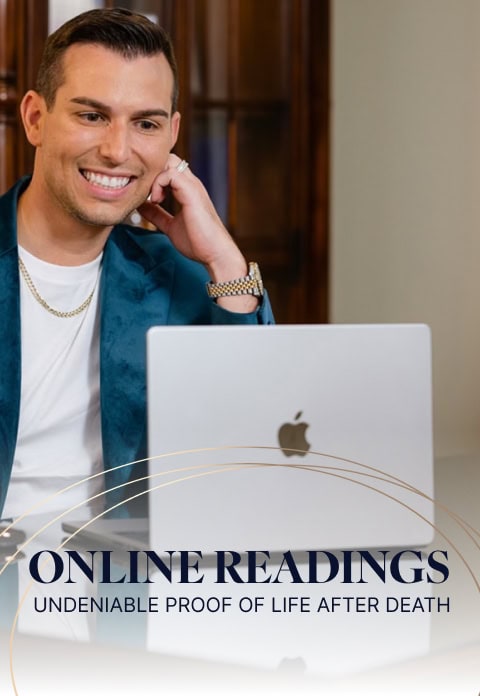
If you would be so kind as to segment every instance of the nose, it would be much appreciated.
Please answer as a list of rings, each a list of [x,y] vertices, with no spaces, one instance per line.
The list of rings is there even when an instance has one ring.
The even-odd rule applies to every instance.
[[[118,165],[124,162],[128,159],[130,152],[130,147],[128,129],[126,125],[111,121],[106,129],[102,129],[102,139],[99,147],[99,151],[102,158],[112,164]]]

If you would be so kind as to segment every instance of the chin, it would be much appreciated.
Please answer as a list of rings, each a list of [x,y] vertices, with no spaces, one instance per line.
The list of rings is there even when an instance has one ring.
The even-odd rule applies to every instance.
[[[81,210],[77,209],[69,211],[73,217],[80,222],[91,226],[102,227],[110,227],[124,222],[135,208],[130,208],[121,211],[109,210],[100,210],[96,211],[92,210]]]

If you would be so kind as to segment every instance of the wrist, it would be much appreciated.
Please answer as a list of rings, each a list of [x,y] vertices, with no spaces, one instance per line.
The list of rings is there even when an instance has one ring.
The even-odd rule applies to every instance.
[[[211,281],[206,284],[207,293],[211,299],[216,299],[226,297],[250,295],[258,298],[263,296],[263,282],[257,262],[249,262],[248,267],[248,273],[236,278],[228,280],[215,282]]]
[[[243,258],[241,262],[218,266],[214,268],[210,266],[207,267],[208,274],[212,283],[219,283],[231,281],[246,276],[248,273],[248,264]]]
[[[240,251],[237,248],[234,253],[225,254],[210,263],[206,264],[206,268],[212,283],[217,283],[229,281],[246,276],[248,272],[248,264]]]

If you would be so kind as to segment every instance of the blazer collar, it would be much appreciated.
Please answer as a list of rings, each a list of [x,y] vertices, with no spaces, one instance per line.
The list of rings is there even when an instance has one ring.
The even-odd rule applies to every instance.
[[[1,223],[0,244],[0,255],[17,248],[17,207],[18,199],[21,194],[27,187],[30,181],[31,177],[23,177],[4,195],[0,197],[0,219]]]
[[[0,362],[0,510],[2,509],[9,481],[15,450],[17,435],[20,404],[21,364],[20,313],[18,257],[16,233],[16,214],[17,200],[20,193],[28,184],[28,179],[23,179],[0,199],[0,344],[2,348],[2,358]]]

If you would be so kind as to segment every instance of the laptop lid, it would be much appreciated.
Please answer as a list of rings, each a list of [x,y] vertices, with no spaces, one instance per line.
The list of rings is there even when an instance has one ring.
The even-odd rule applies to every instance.
[[[204,554],[220,549],[328,549],[412,547],[427,544],[433,537],[433,484],[430,332],[426,325],[362,325],[155,327],[147,335],[150,502],[150,549],[200,549]]]

